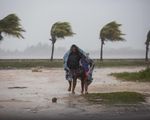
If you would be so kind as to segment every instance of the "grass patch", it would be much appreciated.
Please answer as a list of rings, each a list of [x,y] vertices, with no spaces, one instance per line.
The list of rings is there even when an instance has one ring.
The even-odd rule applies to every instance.
[[[47,59],[19,59],[21,60],[17,59],[10,59],[8,60],[0,60],[0,68],[3,69],[19,68],[26,68],[39,67],[54,68],[62,68],[63,66],[63,61],[57,60],[51,61]]]
[[[63,66],[63,60],[61,59],[54,59],[52,63],[49,59],[0,59],[0,69],[4,69],[17,68],[25,68],[40,67],[57,68],[62,68]],[[143,66],[145,65],[145,61],[141,59],[106,59],[102,62],[101,63],[99,59],[94,59],[95,65],[95,67],[99,68],[102,67],[115,67],[132,66]]]
[[[146,70],[142,70],[138,72],[127,72],[117,73],[113,73],[109,74],[112,75],[119,79],[121,79],[129,81],[133,81],[146,82],[150,82],[150,69],[144,69]]]
[[[114,92],[110,93],[90,93],[84,96],[89,102],[96,104],[103,104],[101,103],[108,104],[135,104],[143,102],[145,102],[145,96],[139,93],[133,92]]]
[[[116,67],[131,66],[145,66],[146,64],[144,60],[140,59],[107,59],[102,62],[98,60],[95,61],[96,68],[97,67]]]

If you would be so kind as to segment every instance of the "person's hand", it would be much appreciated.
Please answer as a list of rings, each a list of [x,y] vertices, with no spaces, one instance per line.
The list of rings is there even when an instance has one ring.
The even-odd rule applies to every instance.
[[[69,68],[65,68],[65,71],[68,72],[71,70]]]

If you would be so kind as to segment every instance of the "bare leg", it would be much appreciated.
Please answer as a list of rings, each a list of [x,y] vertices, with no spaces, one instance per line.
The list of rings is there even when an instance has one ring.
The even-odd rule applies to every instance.
[[[85,93],[84,92],[84,80],[82,78],[81,83],[81,94]]]
[[[71,91],[71,87],[72,81],[68,81],[69,85],[68,91]]]
[[[73,81],[73,83],[72,94],[75,94],[75,90],[77,79],[78,78],[74,78]]]
[[[85,86],[85,94],[88,94],[88,83],[87,79],[84,80]]]

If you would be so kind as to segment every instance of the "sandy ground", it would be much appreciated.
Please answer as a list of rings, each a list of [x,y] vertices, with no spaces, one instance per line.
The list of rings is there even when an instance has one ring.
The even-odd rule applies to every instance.
[[[76,95],[69,94],[67,90],[68,84],[65,78],[65,72],[61,69],[42,69],[42,72],[32,72],[32,70],[0,70],[0,120],[29,120],[27,119],[41,120],[45,119],[46,120],[57,119],[64,120],[62,119],[69,120],[82,119],[82,120],[86,119],[97,120],[128,120],[132,119],[141,120],[150,120],[150,83],[128,82],[117,80],[113,77],[108,75],[112,72],[135,71],[141,70],[145,68],[142,67],[119,67],[115,68],[105,68],[95,69],[93,75],[94,79],[93,83],[89,86],[89,92],[104,92],[127,91],[134,91],[142,93],[147,96],[147,102],[136,105],[115,105],[111,106],[105,105],[94,105],[87,102],[80,94],[80,82],[79,80],[76,89]],[[53,97],[57,97],[58,99],[57,103],[52,103],[51,100]]]

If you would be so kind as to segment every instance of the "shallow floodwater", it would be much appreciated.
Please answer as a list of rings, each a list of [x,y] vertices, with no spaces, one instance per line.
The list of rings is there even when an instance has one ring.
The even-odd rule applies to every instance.
[[[73,95],[67,91],[68,84],[65,78],[65,72],[61,69],[56,68],[54,69],[41,69],[41,72],[32,72],[32,70],[0,70],[0,119],[14,119],[18,118],[19,120],[24,119],[44,119],[42,118],[48,119],[53,118],[60,119],[66,119],[70,118],[74,119],[77,117],[84,119],[89,118],[97,119],[101,116],[104,118],[110,118],[121,117],[124,113],[129,112],[131,115],[132,111],[136,116],[136,112],[143,111],[141,112],[147,115],[150,111],[149,107],[144,107],[149,105],[149,97],[147,99],[147,103],[140,105],[133,105],[125,107],[120,106],[94,105],[87,102],[80,93],[80,80],[78,80],[76,89],[76,93],[77,94]],[[134,91],[142,93],[150,96],[150,83],[126,82],[120,80],[116,80],[113,76],[108,75],[113,72],[134,71],[138,71],[145,68],[141,67],[119,67],[117,68],[105,68],[95,69],[93,74],[93,78],[94,78],[93,82],[89,87],[89,92],[104,92],[127,91]],[[51,99],[54,97],[58,98],[57,99],[57,103],[52,103]]]

